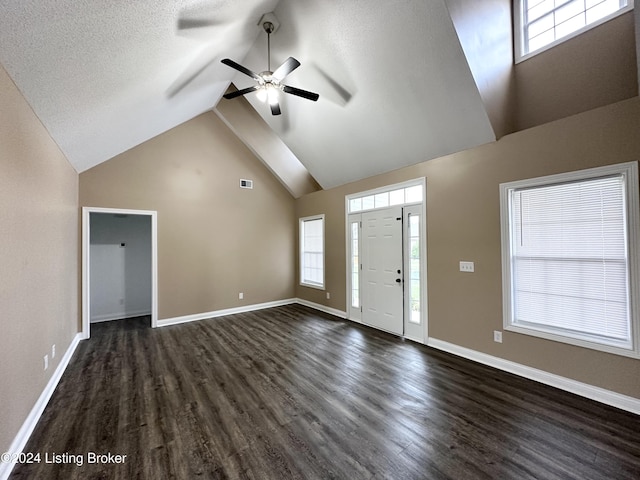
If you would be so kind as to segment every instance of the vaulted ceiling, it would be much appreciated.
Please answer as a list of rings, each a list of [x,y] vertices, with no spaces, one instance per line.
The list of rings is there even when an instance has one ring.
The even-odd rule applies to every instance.
[[[236,101],[220,99],[232,81],[239,89],[252,85],[252,80],[219,62],[228,57],[258,72],[266,69],[266,35],[258,23],[264,13],[275,12],[281,26],[272,36],[272,68],[292,55],[302,63],[284,82],[320,94],[318,103],[288,95],[281,102],[283,114],[277,117],[251,93],[246,98],[279,140],[294,154],[324,189],[489,142],[497,138],[445,0],[409,0],[399,3],[382,0],[279,0],[181,0],[91,1],[65,0],[0,0],[0,61],[73,166],[81,172],[223,103]]]

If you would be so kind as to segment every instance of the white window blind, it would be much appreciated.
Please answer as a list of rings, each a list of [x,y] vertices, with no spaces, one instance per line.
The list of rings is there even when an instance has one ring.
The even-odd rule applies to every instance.
[[[324,216],[319,216],[300,219],[300,272],[302,284],[320,288],[324,288]]]
[[[630,315],[625,178],[622,174],[608,177],[511,190],[512,293],[513,311],[512,324],[532,327],[627,348],[632,344]]]

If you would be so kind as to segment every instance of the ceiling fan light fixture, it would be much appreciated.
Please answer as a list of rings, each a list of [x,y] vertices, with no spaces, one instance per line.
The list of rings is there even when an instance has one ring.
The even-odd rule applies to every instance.
[[[271,83],[266,83],[257,90],[256,97],[258,100],[264,103],[267,102],[271,105],[276,105],[279,101],[279,89],[275,84]]]
[[[267,94],[267,98],[269,102],[270,105],[274,105],[278,104],[279,100],[279,97],[278,88],[271,84],[269,84],[266,89]]]
[[[280,115],[281,111],[279,105],[279,91],[298,96],[313,101],[317,101],[319,97],[318,94],[286,85],[281,83],[283,79],[301,65],[294,57],[288,57],[286,61],[275,70],[271,72],[271,64],[270,59],[271,55],[270,40],[270,35],[277,29],[279,25],[273,13],[263,15],[261,22],[267,36],[267,61],[268,65],[267,70],[258,74],[239,64],[230,59],[226,58],[221,60],[222,63],[254,79],[257,83],[254,87],[250,87],[223,95],[224,98],[229,99],[235,98],[255,91],[258,100],[262,102],[269,102],[272,115]]]
[[[266,102],[268,97],[266,89],[266,87],[262,87],[257,90],[256,97],[260,102]]]

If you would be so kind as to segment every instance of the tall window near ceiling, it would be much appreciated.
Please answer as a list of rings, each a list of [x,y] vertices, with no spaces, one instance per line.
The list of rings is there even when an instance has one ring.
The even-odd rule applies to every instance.
[[[310,217],[301,218],[299,222],[300,238],[300,284],[316,288],[324,289],[324,215],[319,215]]]
[[[515,33],[520,36],[516,40],[516,59],[520,60],[581,33],[633,8],[633,0],[515,0]]]
[[[501,185],[504,321],[504,329],[630,356],[640,356],[638,345],[637,295],[638,255],[637,249],[638,183],[637,164],[634,162],[509,183]]]

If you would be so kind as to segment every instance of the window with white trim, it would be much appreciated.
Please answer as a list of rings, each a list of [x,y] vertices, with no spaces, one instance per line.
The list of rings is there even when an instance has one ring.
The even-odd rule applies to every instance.
[[[362,196],[348,196],[348,213],[354,213],[362,211],[385,208],[392,206],[408,204],[421,202],[423,198],[423,184],[414,182],[408,186],[392,187],[390,190],[385,188],[368,193]]]
[[[637,164],[633,162],[522,181],[501,184],[504,321],[504,329],[630,356],[639,356],[637,332],[638,322],[634,309],[637,287],[637,253],[638,181]]]
[[[516,43],[517,60],[523,59],[534,53],[545,49],[568,39],[632,9],[634,0],[516,0],[515,19],[516,30],[520,36],[520,41]]]
[[[300,244],[300,281],[301,285],[324,289],[324,215],[319,215],[315,216],[300,218],[299,222]]]

